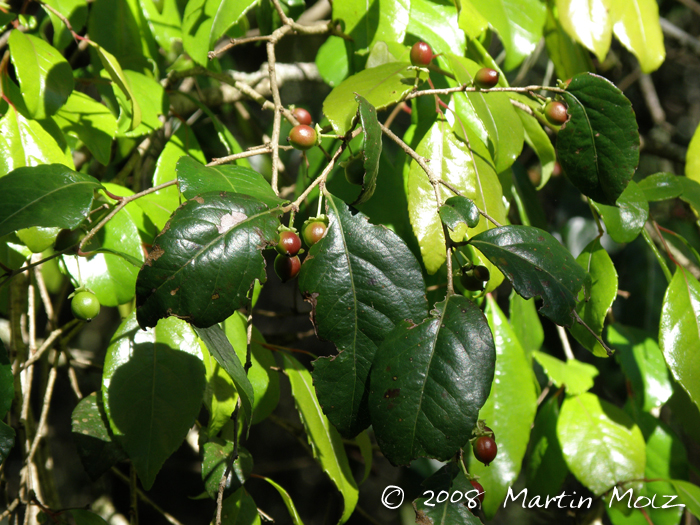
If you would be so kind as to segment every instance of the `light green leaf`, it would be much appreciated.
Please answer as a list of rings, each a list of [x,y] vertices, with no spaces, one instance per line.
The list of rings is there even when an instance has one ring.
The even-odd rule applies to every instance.
[[[594,379],[599,373],[595,366],[574,359],[570,359],[565,362],[553,356],[536,350],[533,354],[534,359],[542,366],[545,372],[552,382],[557,388],[566,387],[567,394],[573,396],[586,392],[592,388],[594,383]]]
[[[643,192],[634,181],[629,181],[627,186],[617,200],[616,206],[604,205],[591,200],[593,206],[601,216],[605,224],[607,233],[618,243],[627,243],[633,241],[640,233],[648,219],[649,211],[648,202]]]
[[[362,0],[345,0],[341,2],[333,2],[333,20],[340,19],[346,24],[344,32],[352,38],[356,50],[368,48],[377,41],[395,41],[402,42],[409,22],[410,0],[376,0],[370,4]]]
[[[122,86],[117,84],[118,89],[114,89],[114,93],[122,110],[118,120],[118,136],[137,137],[150,133],[162,127],[161,116],[168,113],[168,99],[162,86],[154,79],[132,70],[124,70],[124,75],[127,80],[131,95],[123,91]],[[129,100],[132,95],[138,102],[140,109],[140,120],[138,126],[134,126],[135,117],[131,112],[134,107]]]
[[[142,13],[146,20],[157,43],[166,51],[174,51],[174,47],[178,41],[182,40],[182,24],[179,10],[177,0],[157,0],[158,8],[153,0],[138,0]]]
[[[700,487],[692,483],[685,481],[675,479],[671,481],[678,493],[680,499],[687,507],[689,512],[699,519],[700,519]]]
[[[569,35],[588,49],[593,52],[601,63],[604,61],[611,44],[613,21],[610,14],[612,0],[556,0],[556,5],[560,22]]]
[[[544,333],[541,322],[538,315],[534,299],[525,299],[513,290],[510,297],[510,322],[516,335],[527,355],[529,355],[534,351],[540,350],[544,341]]]
[[[541,497],[547,497],[558,493],[561,486],[568,473],[568,468],[562,456],[562,452],[556,432],[556,428],[559,415],[559,396],[552,396],[542,404],[536,416],[531,437],[530,452],[526,460],[527,487],[529,491]]]
[[[271,479],[266,477],[260,476],[260,478],[266,481],[276,489],[282,498],[289,513],[291,518],[294,525],[304,525],[296,509],[291,497],[285,489]]]
[[[246,491],[244,487],[241,487],[232,495],[224,499],[222,506],[221,525],[260,525],[261,521],[255,501],[250,494]]]
[[[663,62],[666,55],[661,27],[659,23],[659,16],[657,0],[612,0],[612,9],[610,16],[613,21],[613,32],[620,42],[631,52],[636,56],[644,73],[650,73],[656,70]]]
[[[315,61],[320,75],[329,86],[334,87],[338,85],[348,76],[350,69],[350,65],[346,48],[346,44],[344,39],[337,36],[331,35],[319,49]]]
[[[431,46],[434,54],[455,52],[455,50],[463,50],[466,44],[463,32],[458,27],[458,13],[452,2],[435,2],[428,0],[410,0],[411,13],[409,25],[407,31],[412,34],[417,35]]]
[[[84,27],[87,20],[88,12],[87,0],[44,0],[43,3],[53,8],[66,18],[70,23],[74,31],[80,33]],[[73,40],[72,34],[66,25],[58,16],[48,9],[45,9],[51,20],[54,33],[53,40],[53,44],[56,49],[62,50],[68,46]]]
[[[696,129],[687,150],[686,157],[685,174],[688,178],[700,183],[700,124]]]
[[[317,399],[310,372],[291,356],[283,354],[285,372],[289,378],[295,403],[309,440],[314,456],[336,487],[340,491],[344,501],[343,512],[338,523],[345,523],[353,513],[358,500],[359,493],[349,465],[341,437],[325,416]]]
[[[471,39],[476,39],[487,29],[489,24],[487,19],[483,17],[477,8],[476,9],[469,0],[461,0],[461,9],[459,10],[458,21],[459,28],[463,30],[466,35]]]
[[[237,403],[237,392],[233,381],[229,375],[224,369],[216,360],[207,349],[206,344],[202,342],[203,363],[205,367],[207,384],[205,389],[204,402],[210,414],[207,430],[209,436],[216,436],[223,426],[230,420]]]
[[[569,79],[577,74],[593,70],[594,68],[588,51],[571,37],[563,28],[557,16],[554,15],[553,9],[550,4],[548,10],[547,19],[544,30],[545,42],[548,54],[554,65],[557,77],[563,80]]]
[[[673,376],[687,392],[694,403],[700,407],[700,354],[698,350],[700,346],[700,283],[687,271],[682,268],[678,267],[668,288],[665,295],[661,314],[659,340],[660,346],[667,364]]]
[[[141,108],[138,101],[137,101],[123,70],[117,59],[110,53],[94,42],[90,43],[96,50],[102,64],[111,80],[116,84],[125,96],[129,103],[130,114],[131,118],[129,130],[134,130],[141,124]]]

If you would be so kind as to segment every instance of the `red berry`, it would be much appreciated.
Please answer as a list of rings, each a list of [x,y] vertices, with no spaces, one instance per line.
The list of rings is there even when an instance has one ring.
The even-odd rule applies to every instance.
[[[495,432],[489,427],[488,426],[484,426],[484,431],[488,433],[487,434],[488,436],[490,432],[490,436],[494,439],[494,441],[496,440],[495,436]]]
[[[496,86],[499,80],[499,74],[496,70],[489,68],[484,67],[478,70],[474,77],[474,82],[475,86],[482,89],[486,89],[491,88]]]
[[[288,142],[296,149],[304,151],[309,149],[316,145],[317,137],[316,131],[311,126],[301,124],[292,128],[288,137]]]
[[[291,279],[295,278],[299,272],[302,265],[298,256],[290,257],[279,254],[274,261],[274,268],[276,273],[283,283]]]
[[[559,126],[563,124],[567,121],[569,117],[566,106],[562,102],[556,101],[551,101],[546,104],[544,109],[544,113],[546,118],[552,125]]]
[[[312,118],[310,113],[305,109],[300,107],[296,107],[292,112],[293,115],[301,126],[302,125],[310,126],[312,122]]]
[[[410,57],[411,63],[415,66],[425,66],[429,65],[432,60],[433,56],[432,50],[430,46],[425,42],[419,41],[414,44],[411,49],[410,53]]]
[[[495,440],[489,436],[480,436],[473,442],[473,452],[476,459],[488,466],[495,458],[497,454],[497,446]]]
[[[282,231],[276,248],[280,254],[288,256],[295,256],[301,248],[301,239],[294,231]]]
[[[313,221],[305,225],[302,235],[307,246],[311,247],[323,238],[326,232],[327,228],[326,224],[321,221]]]
[[[469,480],[472,485],[479,493],[477,497],[481,503],[483,503],[484,497],[485,495],[483,486],[477,481],[475,480]]]

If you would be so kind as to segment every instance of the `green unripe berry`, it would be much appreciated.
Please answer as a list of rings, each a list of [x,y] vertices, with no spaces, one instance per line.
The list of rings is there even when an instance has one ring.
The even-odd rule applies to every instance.
[[[81,291],[74,295],[71,302],[71,309],[74,316],[78,319],[86,321],[90,321],[98,315],[100,311],[100,304],[98,299],[93,293],[86,291]]]
[[[327,230],[326,224],[323,221],[318,220],[310,222],[304,226],[302,234],[304,240],[307,246],[311,247],[323,238]]]
[[[544,110],[544,114],[546,118],[549,123],[555,126],[559,126],[563,125],[567,121],[569,117],[566,106],[562,102],[556,101],[551,101],[546,104]]]
[[[498,83],[499,79],[499,74],[496,70],[489,68],[484,67],[477,71],[474,77],[474,85],[479,88],[483,89],[487,89],[495,87]]]

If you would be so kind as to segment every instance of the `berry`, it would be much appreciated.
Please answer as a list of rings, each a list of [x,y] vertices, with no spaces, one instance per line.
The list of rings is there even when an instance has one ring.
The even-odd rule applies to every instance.
[[[282,231],[276,248],[280,254],[288,256],[295,256],[301,248],[301,239],[294,231]]]
[[[410,54],[410,59],[411,63],[415,66],[421,66],[423,67],[429,65],[432,60],[433,56],[432,50],[430,46],[425,42],[419,41],[414,44],[411,49]]]
[[[484,282],[476,277],[467,273],[466,273],[461,276],[460,281],[462,285],[466,290],[471,291],[484,291]]]
[[[479,88],[483,89],[487,89],[496,86],[499,80],[499,74],[496,70],[489,68],[484,67],[477,71],[474,77],[474,85]]]
[[[299,272],[302,265],[298,256],[289,257],[284,255],[278,254],[274,262],[274,268],[276,273],[283,283],[291,279],[295,278]]]
[[[304,151],[309,149],[316,145],[317,137],[316,131],[311,126],[300,124],[291,129],[287,141],[296,149]]]
[[[74,295],[71,302],[71,308],[74,316],[78,319],[86,321],[90,321],[100,313],[100,304],[98,299],[93,293],[86,291],[81,291]]]
[[[496,440],[495,435],[495,434],[491,428],[487,426],[484,426],[484,430],[487,434],[488,435],[493,438],[494,442]]]
[[[562,125],[567,121],[569,117],[566,106],[562,102],[556,101],[551,101],[546,104],[544,110],[544,114],[548,122],[553,125],[558,126]]]
[[[492,437],[483,435],[477,438],[473,443],[473,452],[476,459],[488,466],[495,458],[497,454],[497,446],[495,441]]]
[[[292,112],[293,115],[299,123],[301,125],[311,126],[312,122],[312,118],[310,113],[305,109],[300,107],[296,107]]]
[[[350,183],[356,185],[361,185],[363,184],[365,172],[363,154],[359,154],[352,157],[345,162],[344,166],[346,179]]]
[[[307,246],[311,247],[323,238],[326,232],[327,228],[326,224],[319,220],[309,222],[309,223],[304,226],[302,235]]]
[[[471,485],[480,493],[476,496],[482,504],[483,503],[484,497],[485,495],[483,486],[477,481],[475,480],[470,480]]]

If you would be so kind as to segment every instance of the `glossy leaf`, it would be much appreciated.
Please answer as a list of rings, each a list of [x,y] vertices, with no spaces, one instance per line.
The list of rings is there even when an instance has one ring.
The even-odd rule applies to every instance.
[[[569,397],[564,400],[557,425],[557,433],[567,465],[576,478],[596,495],[600,495],[618,483],[643,478],[646,459],[644,439],[640,430],[622,410],[590,393],[585,393],[579,396]]]
[[[206,491],[212,499],[216,500],[221,480],[228,469],[228,465],[231,461],[234,448],[234,442],[216,439],[203,444],[202,477]],[[224,497],[227,497],[243,486],[253,470],[253,458],[246,448],[238,447],[238,455],[228,473],[224,488]]]
[[[411,63],[403,62],[392,62],[373,68],[364,70],[346,79],[327,96],[323,104],[323,111],[337,134],[343,135],[350,129],[357,112],[357,105],[354,100],[354,94],[360,95],[379,111],[399,101],[413,89],[416,71],[409,69]]]
[[[299,276],[299,289],[313,308],[312,317],[318,337],[335,343],[339,353],[336,357],[319,359],[314,362],[314,383],[324,412],[343,436],[350,438],[355,436],[370,424],[367,404],[369,373],[379,344],[397,323],[405,319],[421,320],[428,313],[424,282],[418,262],[401,239],[385,227],[371,225],[362,213],[353,213],[343,201],[330,195],[326,198],[329,226],[325,236],[309,250]]]
[[[87,0],[45,0],[44,3],[53,8],[66,18],[70,23],[74,31],[80,33],[84,27],[87,20],[88,10]],[[73,40],[72,35],[64,22],[53,12],[48,9],[45,9],[51,21],[54,33],[53,38],[53,46],[57,49],[61,50],[67,47]]]
[[[376,188],[376,179],[377,179],[382,148],[382,131],[377,118],[376,110],[369,102],[359,95],[355,95],[358,105],[358,113],[364,136],[363,163],[365,173],[363,177],[362,189],[360,194],[352,205],[360,205],[368,201],[372,196]]]
[[[540,319],[538,315],[534,299],[525,299],[513,291],[510,297],[510,305],[509,316],[512,327],[516,337],[527,354],[530,355],[533,351],[540,350],[544,341],[544,333]]]
[[[611,44],[613,20],[610,15],[610,11],[612,0],[556,0],[559,20],[566,31],[580,43],[595,54],[600,63],[604,61]]]
[[[529,432],[537,411],[537,395],[531,373],[529,360],[516,337],[507,319],[490,294],[487,298],[486,316],[494,338],[496,353],[496,363],[494,380],[488,399],[479,413],[479,419],[483,419],[497,436],[498,452],[496,459],[487,467],[472,457],[470,461],[469,472],[480,477],[479,481],[489,496],[484,498],[483,509],[487,518],[491,518],[499,507],[507,494],[508,487],[514,483],[520,471],[529,440]],[[508,406],[507,411],[501,408]]]
[[[616,323],[610,326],[607,333],[607,338],[610,344],[616,348],[616,357],[629,381],[632,392],[636,401],[645,412],[657,407],[661,407],[671,396],[673,391],[668,369],[658,345],[648,334],[641,330]]]
[[[131,95],[124,91],[121,85],[117,84],[118,89],[114,89],[114,93],[121,107],[121,111],[118,121],[118,136],[137,137],[150,133],[161,128],[163,124],[162,116],[167,114],[169,103],[163,88],[157,81],[143,74],[129,70],[124,70],[123,74],[127,80]],[[134,97],[140,105],[139,126],[134,126],[135,117],[132,113],[134,107],[130,100],[130,96]]]
[[[224,499],[222,506],[221,517],[221,521],[222,525],[260,525],[261,521],[255,501],[245,488],[241,487],[232,495]]]
[[[418,320],[401,322],[386,337],[379,348],[372,367],[369,399],[370,411],[374,432],[382,452],[394,465],[405,465],[415,458],[426,456],[445,461],[454,455],[470,438],[480,410],[486,401],[493,380],[496,355],[493,338],[482,312],[469,300],[460,296],[449,296],[445,301],[438,303],[428,318],[417,324]]]
[[[16,169],[0,179],[0,236],[16,230],[33,226],[56,227],[71,229],[75,228],[88,216],[93,201],[94,191],[101,187],[100,183],[91,176],[78,173],[61,164],[50,164]]]
[[[43,119],[55,113],[67,100],[73,89],[73,73],[69,64],[56,49],[43,40],[32,35],[25,34],[18,30],[13,30],[10,35],[9,42],[12,61],[20,84],[22,95],[30,117],[38,120]]]
[[[439,208],[438,212],[442,221],[450,230],[455,231],[462,224],[470,228],[474,228],[478,225],[480,218],[480,214],[478,209],[472,200],[465,197],[455,196],[447,199],[443,205]]]
[[[344,502],[342,515],[338,523],[345,523],[353,513],[358,500],[359,493],[345,451],[341,436],[325,415],[315,393],[314,385],[310,373],[296,359],[283,353],[284,370],[289,379],[296,407],[305,430],[315,458],[341,494]]]
[[[552,397],[541,405],[534,422],[534,426],[530,440],[530,452],[526,460],[526,474],[528,493],[533,493],[542,497],[558,494],[568,472],[568,467],[564,461],[556,430],[559,413],[559,397]]]
[[[467,0],[461,3],[458,20],[459,26],[470,39],[475,39],[482,35],[488,28],[489,24],[487,19],[483,17],[477,9],[473,6],[469,0]]]
[[[79,401],[72,413],[72,435],[82,464],[86,472],[92,480],[96,480],[118,462],[127,458],[126,454],[120,445],[116,442],[109,426],[101,399],[101,393],[92,393]]]
[[[319,49],[315,61],[319,73],[323,79],[330,87],[334,87],[340,84],[348,75],[350,68],[345,41],[340,37],[331,35]]]
[[[700,283],[687,271],[680,267],[676,271],[665,295],[661,315],[659,337],[659,344],[667,364],[674,378],[688,394],[694,403],[700,407],[700,357],[697,351],[700,346]]]
[[[558,17],[554,15],[552,7],[548,7],[547,19],[545,25],[544,31],[545,43],[547,52],[555,67],[557,77],[563,79],[568,79],[578,74],[593,70],[594,68],[588,51],[580,44],[573,39],[564,29]]]
[[[141,107],[132,90],[129,82],[118,60],[110,53],[96,43],[91,43],[92,47],[95,49],[104,68],[110,78],[121,91],[128,101],[130,112],[130,119],[129,130],[135,130],[141,123]]]
[[[632,180],[617,200],[616,207],[592,202],[593,206],[601,216],[605,224],[607,233],[618,243],[627,243],[633,241],[640,233],[648,218],[649,211],[648,202],[643,191]]]
[[[269,184],[261,174],[249,168],[233,165],[226,165],[207,167],[198,162],[194,158],[185,156],[178,160],[176,169],[178,178],[179,191],[189,200],[202,193],[219,191],[244,194],[254,197],[270,207],[274,207],[284,202],[274,192]]]
[[[576,260],[585,270],[591,278],[591,289],[579,294],[580,301],[575,309],[578,315],[598,336],[602,335],[604,324],[608,311],[617,296],[618,285],[617,272],[614,265],[607,252],[601,245],[599,239],[594,239],[586,247]],[[576,323],[570,327],[570,331],[579,343],[598,357],[607,357],[607,351],[583,325]]]
[[[532,227],[520,226],[506,226],[486,231],[472,238],[469,243],[478,249],[508,277],[518,294],[525,298],[542,297],[543,304],[539,311],[561,326],[570,326],[573,321],[572,312],[575,308],[578,292],[587,280],[586,272],[563,246],[547,232]]]
[[[259,200],[245,195],[220,192],[206,193],[184,203],[173,215],[168,226],[156,237],[151,251],[139,275],[136,285],[138,320],[143,327],[153,326],[159,318],[175,315],[199,327],[207,327],[224,320],[245,303],[247,294],[256,279],[266,281],[265,263],[260,251],[267,245],[276,244],[280,210],[271,210]]]
[[[567,394],[571,396],[579,395],[588,391],[593,387],[595,377],[599,374],[598,370],[595,366],[573,359],[564,361],[543,352],[535,351],[532,356],[542,367],[547,376],[557,388],[566,387]]]
[[[680,182],[679,176],[669,173],[660,172],[644,178],[638,184],[638,188],[642,190],[644,194],[644,198],[648,201],[659,201],[671,199],[678,197],[683,193],[683,188]]]
[[[365,2],[354,0],[349,0],[333,4],[333,19],[342,19],[345,25],[345,33],[352,37],[356,49],[358,50],[370,47],[372,43],[379,41],[403,41],[409,20],[410,6],[409,0],[379,0],[369,7]]]
[[[407,32],[419,36],[429,44],[435,54],[442,54],[464,49],[466,45],[464,34],[458,27],[458,14],[455,5],[451,3],[434,2],[430,0],[411,0],[410,5],[411,13]],[[441,57],[437,57],[433,60],[440,61]]]
[[[541,39],[546,16],[546,5],[538,0],[470,0],[471,4],[485,17],[498,33],[506,51],[506,57],[503,66],[506,71],[512,70],[534,51],[538,41]]]
[[[659,20],[658,3],[654,0],[626,0],[624,1],[612,1],[610,17],[613,21],[613,31],[618,40],[631,52],[636,56],[644,73],[650,73],[656,70],[663,62],[666,56],[662,32]]]
[[[260,478],[266,481],[276,489],[279,494],[282,498],[291,518],[294,525],[304,525],[298,513],[291,497],[285,489],[271,479],[266,477],[260,476]]]
[[[181,444],[200,410],[205,384],[205,371],[201,359],[202,355],[196,335],[189,325],[178,319],[171,318],[161,321],[158,326],[142,331],[133,314],[120,325],[112,338],[105,360],[102,382],[102,392],[105,409],[114,433],[131,460],[145,489],[150,489],[163,463]]]
[[[138,0],[141,10],[151,29],[156,42],[166,51],[172,51],[177,44],[182,40],[182,25],[180,13],[178,6],[177,0],[165,0],[157,3],[152,0]]]
[[[685,175],[689,178],[699,183],[700,183],[700,125],[698,125],[689,144],[686,156]]]
[[[640,140],[635,115],[630,102],[617,87],[602,77],[588,73],[575,76],[562,95],[568,106],[569,121],[558,131],[557,144],[557,155],[562,168],[574,185],[585,195],[602,204],[614,205],[632,177],[638,164]]]

